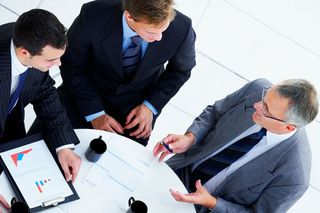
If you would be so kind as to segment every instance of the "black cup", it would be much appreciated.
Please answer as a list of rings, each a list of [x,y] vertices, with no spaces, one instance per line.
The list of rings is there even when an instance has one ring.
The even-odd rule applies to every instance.
[[[19,201],[16,200],[16,198],[12,198],[11,203],[11,207],[9,211],[9,213],[30,213],[30,210],[27,204],[23,202]]]
[[[127,213],[147,213],[148,211],[147,205],[142,201],[138,200],[136,200],[132,197],[130,197],[128,201],[129,209],[128,208]]]
[[[99,159],[102,155],[107,149],[107,147],[106,143],[102,140],[102,136],[101,136],[98,138],[94,139],[91,141],[89,146],[85,154],[86,158],[91,162],[95,162],[99,160]]]

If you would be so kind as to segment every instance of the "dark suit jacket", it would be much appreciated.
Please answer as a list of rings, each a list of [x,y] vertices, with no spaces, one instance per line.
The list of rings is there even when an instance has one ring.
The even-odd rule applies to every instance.
[[[123,39],[122,18],[123,12],[120,4],[110,6],[109,2],[99,1],[94,1],[83,5],[80,14],[74,22],[68,32],[69,44],[65,54],[62,58],[61,74],[64,82],[64,86],[72,93],[78,109],[83,117],[105,109],[108,112],[111,108],[116,109],[121,115],[125,116],[136,106],[142,103],[143,100],[147,100],[160,112],[166,104],[177,92],[184,83],[190,76],[191,70],[195,65],[195,52],[194,48],[195,36],[190,19],[177,11],[175,19],[164,33],[161,41],[150,43],[147,49],[143,59],[131,81],[126,82],[122,65],[122,43]],[[169,64],[164,68],[166,61]]]
[[[210,180],[206,184],[210,193],[218,198],[218,202],[216,207],[211,212],[223,213],[230,212],[243,212],[282,213],[287,211],[303,194],[307,189],[309,185],[311,162],[311,154],[307,136],[303,128],[297,131],[294,135],[252,160],[242,166],[232,173],[216,188],[211,187]],[[223,99],[218,101],[213,105],[208,106],[201,115],[196,118],[188,130],[196,135],[197,143],[184,153],[178,154],[167,161],[173,170],[180,170],[186,185],[193,184],[189,182],[190,172],[192,164],[201,160],[206,159],[213,153],[254,125],[252,118],[254,111],[253,104],[261,100],[262,87],[271,86],[270,82],[263,79],[259,79],[249,83],[242,88]],[[208,212],[208,209],[202,208],[200,212]]]
[[[9,116],[7,112],[10,95],[11,81],[11,64],[10,45],[14,23],[10,23],[0,26],[0,98],[0,142],[4,142],[21,138],[26,136],[24,121],[24,107],[30,103],[33,104],[34,109],[45,130],[43,135],[46,140],[46,142],[50,144],[52,148],[56,148],[62,145],[79,142],[67,118],[66,114],[59,101],[58,95],[54,86],[54,80],[50,77],[48,72],[42,72],[36,69],[32,68],[28,74],[23,91],[15,107]]]

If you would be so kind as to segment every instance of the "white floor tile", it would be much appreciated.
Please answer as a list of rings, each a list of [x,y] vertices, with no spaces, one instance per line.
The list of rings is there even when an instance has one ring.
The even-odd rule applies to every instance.
[[[25,127],[27,132],[29,129],[36,117],[36,115],[33,109],[33,106],[30,104],[28,104],[25,108]]]
[[[11,22],[15,22],[17,19],[19,17],[7,9],[3,7],[0,4],[0,25],[5,24]]]
[[[319,58],[307,51],[275,33],[260,23],[249,17],[233,7],[220,0],[216,0],[210,5],[199,26],[198,30],[197,49],[207,54],[215,60],[219,62],[243,76],[251,80],[260,77],[265,77],[274,82],[278,82],[284,79],[291,78],[305,78],[311,81],[320,90],[320,78],[317,74],[320,69],[320,62]]]
[[[184,134],[186,129],[190,126],[194,118],[189,115],[186,114],[175,107],[169,103],[164,108],[162,112],[157,120],[153,131],[148,144],[147,149],[152,150],[156,143],[160,141],[162,139],[169,134],[173,133],[174,134]]]
[[[70,0],[66,1],[62,0],[54,0],[56,1],[48,0],[44,0],[40,7],[42,9],[48,10],[56,15],[61,22],[65,25],[65,27],[69,28],[73,22],[75,18],[79,15],[80,11],[81,8],[83,4],[90,1],[91,0]]]
[[[230,4],[234,5],[244,12],[253,17],[292,40],[300,44],[314,52],[320,56],[320,44],[319,40],[320,34],[319,22],[320,18],[320,1],[316,0],[283,0],[279,1],[275,0],[224,0]]]
[[[195,117],[199,115],[207,105],[212,105],[215,101],[220,99],[233,92],[243,86],[246,82],[245,80],[239,77],[228,71],[224,68],[218,65],[206,57],[198,53],[196,57],[197,63],[196,67],[193,70],[190,78],[173,98],[170,102],[171,103],[183,111]]]
[[[22,0],[24,1],[18,0],[0,0],[0,4],[1,4],[12,10],[20,15],[24,12],[25,12],[34,8],[38,8],[42,1],[43,0]]]
[[[50,69],[49,73],[52,78],[56,81],[55,86],[56,88],[60,86],[62,83],[62,78],[60,74],[60,70],[59,67],[55,66],[54,66],[51,68]]]
[[[302,213],[300,212],[315,213],[319,211],[320,210],[315,210],[317,209],[317,205],[320,199],[320,191],[315,189],[311,187],[309,187],[309,188],[306,192],[302,197],[302,198],[298,200],[295,204],[288,212],[289,213]]]
[[[201,19],[202,15],[210,3],[212,1],[208,0],[200,0],[196,1],[192,0],[176,0],[175,2],[175,6],[177,10],[183,13],[192,19],[193,25],[196,30],[198,24]]]

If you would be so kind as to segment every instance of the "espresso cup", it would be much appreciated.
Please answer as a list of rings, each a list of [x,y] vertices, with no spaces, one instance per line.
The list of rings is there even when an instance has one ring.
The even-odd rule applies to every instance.
[[[128,208],[127,213],[147,213],[148,211],[147,205],[142,201],[138,200],[136,200],[132,197],[130,197],[128,201],[129,209]]]
[[[102,155],[107,149],[107,147],[106,143],[102,140],[102,136],[101,136],[98,138],[94,139],[91,141],[89,146],[85,154],[86,158],[91,162],[95,162],[99,160],[99,159]]]
[[[11,203],[11,207],[9,211],[9,213],[30,213],[30,210],[27,204],[23,202],[19,201],[16,200],[16,198],[12,198]]]

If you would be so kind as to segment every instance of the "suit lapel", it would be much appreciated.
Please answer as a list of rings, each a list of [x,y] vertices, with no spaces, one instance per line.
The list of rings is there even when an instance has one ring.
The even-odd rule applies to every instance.
[[[162,40],[149,43],[144,56],[133,78],[132,83],[133,83],[140,80],[141,78],[145,78],[153,74],[151,68],[158,62],[162,62],[161,60],[159,61],[161,55],[165,55],[166,49],[166,45],[165,47],[166,41],[166,37],[162,37],[164,38]]]
[[[115,10],[114,12],[109,18],[103,30],[104,34],[105,34],[105,38],[102,43],[103,47],[112,66],[119,74],[123,76],[122,61],[122,44],[123,38],[122,17],[122,12],[119,8],[119,10]]]
[[[202,158],[209,155],[213,152],[219,149],[232,140],[241,134],[249,128],[254,125],[251,117],[255,108],[247,107],[247,103],[243,102],[219,119],[219,121],[216,125],[215,130],[210,132],[203,141],[204,145],[199,147],[202,151],[201,156]]]

